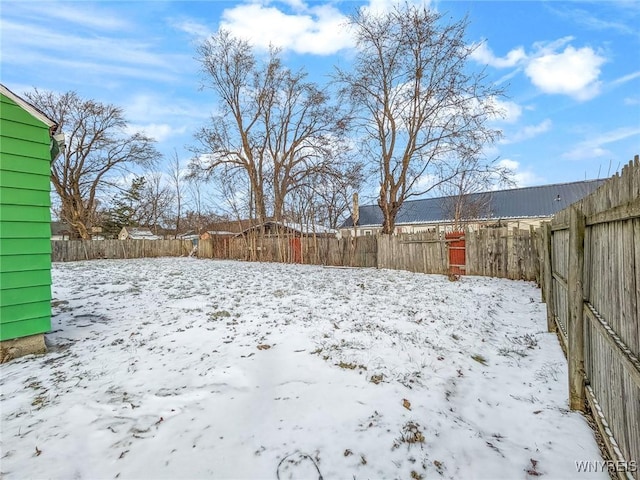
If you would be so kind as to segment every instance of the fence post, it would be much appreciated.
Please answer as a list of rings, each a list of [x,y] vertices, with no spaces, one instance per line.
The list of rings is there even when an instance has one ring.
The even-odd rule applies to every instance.
[[[555,319],[555,308],[553,286],[553,268],[551,250],[552,252],[552,232],[550,223],[544,223],[542,226],[543,259],[544,279],[543,278],[544,286],[543,293],[547,308],[547,326],[549,332],[557,332],[557,327]]]
[[[570,212],[569,255],[568,290],[568,305],[569,309],[568,322],[568,360],[570,409],[584,411],[585,407],[584,362],[584,335],[583,314],[584,308],[583,285],[584,250],[585,222],[585,215],[574,206],[572,206]]]

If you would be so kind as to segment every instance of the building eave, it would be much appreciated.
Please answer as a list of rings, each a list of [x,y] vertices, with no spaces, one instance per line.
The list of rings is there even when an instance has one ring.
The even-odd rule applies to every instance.
[[[40,121],[47,125],[50,129],[54,129],[57,127],[57,123],[51,119],[42,112],[22,98],[10,90],[2,84],[0,84],[0,92],[4,95],[9,98],[30,114],[35,118]]]

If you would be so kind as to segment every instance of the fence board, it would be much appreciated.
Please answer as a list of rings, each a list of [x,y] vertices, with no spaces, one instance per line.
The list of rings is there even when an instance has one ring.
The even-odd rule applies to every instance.
[[[578,345],[583,336],[584,373],[578,368],[570,368],[570,384],[576,386],[584,380],[589,387],[587,399],[601,417],[597,422],[603,436],[612,435],[612,440],[606,442],[610,454],[615,461],[640,464],[640,325],[640,162],[638,156],[592,194],[556,215],[551,223],[552,303],[548,308],[548,315],[555,315],[556,322],[567,336],[561,342]],[[579,304],[584,303],[584,321],[572,325],[569,319],[566,290],[575,287],[582,281],[582,294],[574,293],[572,313]],[[570,246],[569,237],[576,239],[575,227],[568,230],[571,208],[585,218],[584,241]],[[581,261],[566,262],[570,255],[581,257]],[[585,266],[582,274],[572,267],[581,263]],[[571,408],[581,408],[580,402],[572,398]],[[623,473],[638,479],[638,470]]]
[[[447,274],[449,266],[447,241],[436,232],[393,236],[369,236],[350,238],[301,237],[302,263],[338,266],[371,267],[406,270],[420,273]],[[527,230],[511,231],[503,228],[493,231],[465,232],[467,252],[466,265],[468,274],[477,275],[498,276],[506,278],[530,280],[539,280],[539,263],[536,236]],[[198,251],[199,258],[209,258],[264,261],[280,261],[291,262],[294,257],[289,242],[272,238],[235,237],[231,238],[214,238],[200,241]],[[506,259],[510,256],[514,259],[509,263]]]
[[[57,262],[102,259],[121,259],[168,256],[188,256],[193,248],[192,242],[188,240],[99,240],[94,241],[80,240],[55,240],[51,242],[52,254],[52,261]]]

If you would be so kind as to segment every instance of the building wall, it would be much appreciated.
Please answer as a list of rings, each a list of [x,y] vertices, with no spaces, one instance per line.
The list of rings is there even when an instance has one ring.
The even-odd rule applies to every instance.
[[[465,224],[463,228],[470,229],[474,231],[491,226],[496,226],[512,228],[517,228],[523,230],[527,230],[531,227],[538,228],[542,221],[549,221],[550,217],[541,217],[539,218],[527,218],[521,219],[499,220],[498,219],[487,222],[472,222]],[[445,223],[438,223],[436,224],[404,224],[396,225],[394,234],[406,234],[441,231],[442,232],[448,232],[453,230],[453,225]],[[375,236],[381,232],[381,226],[363,226],[357,228],[357,236],[367,236],[371,235]],[[344,228],[340,230],[341,238],[353,236],[353,227],[349,228]]]
[[[51,285],[50,150],[49,127],[28,113],[5,95],[1,95],[0,103],[0,341],[47,332],[51,327]]]

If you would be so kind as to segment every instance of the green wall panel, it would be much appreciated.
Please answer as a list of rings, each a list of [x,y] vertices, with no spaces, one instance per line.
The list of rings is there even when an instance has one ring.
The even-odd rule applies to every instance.
[[[50,331],[51,299],[50,186],[50,142],[48,126],[8,97],[0,94],[0,324],[0,341]]]
[[[2,162],[1,169],[5,171],[32,173],[43,175],[47,175],[50,170],[50,161],[48,159],[38,159],[26,157],[22,155],[19,155],[2,152]]]
[[[4,255],[0,251],[0,271],[5,272],[9,272],[43,270],[47,270],[51,268],[51,254],[27,255],[12,255],[8,256]]]
[[[18,305],[7,305],[9,306],[0,305],[0,316],[3,319],[2,324],[42,317],[48,314],[50,315],[51,305],[50,299],[46,301],[35,302]]]
[[[0,204],[0,222],[35,222],[50,223],[50,210],[48,207],[36,206],[21,206]]]
[[[0,121],[0,130],[2,133],[2,137],[23,140],[30,142],[35,142],[49,146],[50,142],[50,138],[47,130],[45,130],[40,127],[23,123],[19,123],[2,118]]]
[[[50,314],[39,317],[8,323],[0,323],[0,341],[42,333],[48,332],[51,328]],[[0,310],[0,314],[4,314],[1,309]]]
[[[0,272],[0,290],[36,286],[43,286],[51,285],[51,272],[47,268],[42,270],[21,271],[9,272]]]
[[[2,256],[19,255],[44,254],[51,253],[51,244],[50,240],[45,238],[39,239],[22,239],[0,238],[0,252]]]
[[[50,240],[51,232],[51,225],[47,223],[37,223],[33,222],[29,223],[25,222],[2,222],[0,225],[0,238],[34,238]]]
[[[18,305],[22,305],[35,302],[47,301],[51,301],[51,290],[50,286],[31,286],[31,287],[7,289],[0,289],[0,306]]]
[[[28,157],[36,161],[50,160],[50,155],[49,144],[24,142],[26,141],[23,140],[2,136],[2,146],[1,148],[2,152],[14,155],[19,155],[24,157]],[[46,158],[43,153],[43,152],[46,152]]]
[[[0,173],[0,187],[21,188],[32,190],[50,191],[50,175],[48,170],[44,170],[44,174],[39,175],[20,172],[1,170]]]
[[[3,187],[0,191],[0,204],[24,205],[39,206],[43,206],[50,207],[50,192],[42,190],[28,190],[9,187]]]
[[[2,113],[2,118],[18,123],[29,125],[38,126],[48,132],[48,126],[32,115],[6,96],[0,94],[0,98]]]

